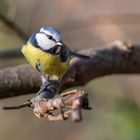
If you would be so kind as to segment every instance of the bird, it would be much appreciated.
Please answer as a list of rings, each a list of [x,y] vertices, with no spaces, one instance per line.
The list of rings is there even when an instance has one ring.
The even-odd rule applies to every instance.
[[[31,65],[31,66],[42,74],[46,82],[48,82],[49,80],[49,85],[51,82],[57,81],[61,81],[62,78],[65,72],[68,70],[71,58],[71,56],[87,59],[89,59],[89,56],[84,55],[72,50],[63,43],[62,39],[62,35],[60,31],[56,28],[51,26],[46,26],[42,27],[33,33],[29,38],[25,45],[24,44],[21,50],[23,54],[27,60]],[[47,89],[46,87],[43,89]]]

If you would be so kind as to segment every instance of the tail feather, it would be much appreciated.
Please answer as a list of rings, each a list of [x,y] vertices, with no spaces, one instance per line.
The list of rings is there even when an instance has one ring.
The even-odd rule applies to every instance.
[[[70,50],[70,54],[74,56],[75,57],[76,57],[84,59],[90,59],[90,56],[78,53],[78,52]]]

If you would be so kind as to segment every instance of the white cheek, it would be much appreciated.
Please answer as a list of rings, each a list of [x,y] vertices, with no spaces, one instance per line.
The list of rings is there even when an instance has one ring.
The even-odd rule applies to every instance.
[[[54,46],[55,44],[55,42],[54,42],[50,40],[49,40],[47,36],[43,34],[37,33],[35,37],[38,45],[39,46],[44,50],[48,50]]]

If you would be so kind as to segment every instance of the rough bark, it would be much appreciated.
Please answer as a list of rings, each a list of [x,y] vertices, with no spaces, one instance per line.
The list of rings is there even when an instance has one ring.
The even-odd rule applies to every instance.
[[[20,66],[10,67],[6,68],[2,70],[0,70],[0,98],[3,98],[16,96],[25,94],[29,94],[35,92],[37,92],[41,84],[41,80],[40,75],[37,71],[33,70],[30,65],[18,65]]]

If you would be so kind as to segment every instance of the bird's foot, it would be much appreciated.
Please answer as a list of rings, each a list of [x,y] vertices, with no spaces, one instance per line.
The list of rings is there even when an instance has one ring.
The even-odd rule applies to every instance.
[[[46,88],[52,86],[50,85],[55,85],[55,86],[59,84],[61,81],[60,79],[56,80],[48,79],[46,80],[42,83],[41,88]]]

